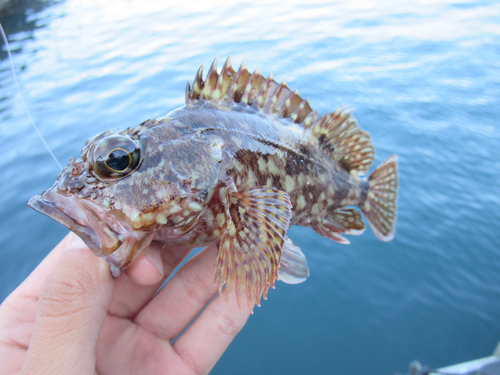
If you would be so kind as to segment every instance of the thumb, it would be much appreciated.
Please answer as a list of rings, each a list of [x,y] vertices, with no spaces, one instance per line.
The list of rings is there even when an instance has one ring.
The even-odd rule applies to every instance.
[[[56,266],[48,277],[40,296],[34,328],[22,373],[31,374],[95,374],[95,349],[98,336],[107,313],[113,292],[114,282],[110,274],[108,265],[101,259],[95,256],[76,235],[72,235],[67,247]]]

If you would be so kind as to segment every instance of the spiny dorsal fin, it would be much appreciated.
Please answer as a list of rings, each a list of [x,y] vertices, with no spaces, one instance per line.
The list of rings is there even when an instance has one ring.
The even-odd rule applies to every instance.
[[[245,61],[236,73],[231,65],[229,56],[219,75],[217,71],[217,57],[208,72],[204,82],[202,78],[203,66],[199,69],[194,79],[192,89],[188,81],[185,99],[187,106],[194,106],[203,102],[209,102],[215,105],[226,106],[238,105],[252,108],[259,112],[274,116],[279,119],[287,119],[308,129],[311,135],[317,139],[320,146],[347,171],[357,174],[363,174],[367,172],[374,160],[374,149],[369,135],[361,130],[354,119],[348,111],[341,109],[321,117],[310,107],[308,99],[304,100],[299,96],[297,91],[291,91],[284,80],[280,85],[275,81],[271,74],[267,79],[262,76],[257,68],[253,74],[246,69]]]
[[[193,106],[200,102],[210,102],[214,104],[238,105],[251,107],[260,112],[270,114],[280,118],[289,118],[294,122],[300,124],[309,116],[313,122],[319,120],[319,116],[311,109],[308,100],[304,100],[298,95],[297,91],[293,92],[287,87],[286,82],[278,84],[271,75],[266,79],[260,73],[258,69],[252,74],[248,71],[244,61],[236,73],[231,65],[229,56],[219,75],[217,71],[217,57],[213,62],[204,81],[202,77],[203,67],[199,69],[194,79],[192,88],[188,81],[185,99],[187,106]]]

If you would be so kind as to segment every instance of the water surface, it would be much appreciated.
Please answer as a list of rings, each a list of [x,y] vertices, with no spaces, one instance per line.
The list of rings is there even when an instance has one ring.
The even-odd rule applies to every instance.
[[[293,227],[288,234],[300,246],[308,258],[311,277],[304,283],[296,286],[278,283],[213,370],[214,374],[292,373],[389,374],[406,371],[408,363],[416,358],[434,368],[489,355],[500,338],[500,34],[500,6],[492,1],[425,1],[406,3],[391,1],[376,5],[360,0],[340,2],[315,2],[311,6],[298,1],[187,2],[183,3],[91,0],[46,1],[24,0],[20,9],[0,17],[11,43],[20,84],[32,116],[62,164],[79,153],[86,139],[106,129],[121,129],[163,115],[183,104],[185,83],[193,77],[200,64],[208,66],[217,55],[223,60],[230,54],[235,67],[245,59],[250,70],[257,68],[296,89],[322,114],[345,104],[351,106],[362,128],[371,134],[377,153],[375,166],[392,154],[400,155],[399,223],[395,239],[389,243],[379,242],[369,229],[346,246],[330,241],[305,228]],[[59,171],[30,126],[17,95],[3,45],[0,55],[0,259],[0,295],[3,300],[33,269],[66,233],[66,228],[26,207],[25,202],[51,185]]]

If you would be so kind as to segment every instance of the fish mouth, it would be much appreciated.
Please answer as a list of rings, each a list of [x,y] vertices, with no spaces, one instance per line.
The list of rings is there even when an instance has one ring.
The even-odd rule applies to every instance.
[[[69,229],[79,236],[92,251],[98,256],[103,257],[109,255],[119,248],[123,240],[123,236],[111,230],[107,224],[103,221],[80,199],[75,199],[70,195],[66,195],[55,187],[53,187],[40,195],[33,196],[27,203],[29,207],[51,218]]]

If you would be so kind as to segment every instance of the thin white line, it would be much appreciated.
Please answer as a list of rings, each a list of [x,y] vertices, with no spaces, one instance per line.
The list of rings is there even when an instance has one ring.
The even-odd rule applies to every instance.
[[[7,48],[7,51],[11,67],[11,69],[20,98],[24,109],[29,118],[30,122],[41,140],[52,157],[59,167],[62,170],[62,166],[57,159],[53,153],[44,139],[38,128],[34,122],[27,107],[20,89],[14,67],[13,60],[11,55],[10,48],[8,41],[1,23],[0,24],[0,31]]]

